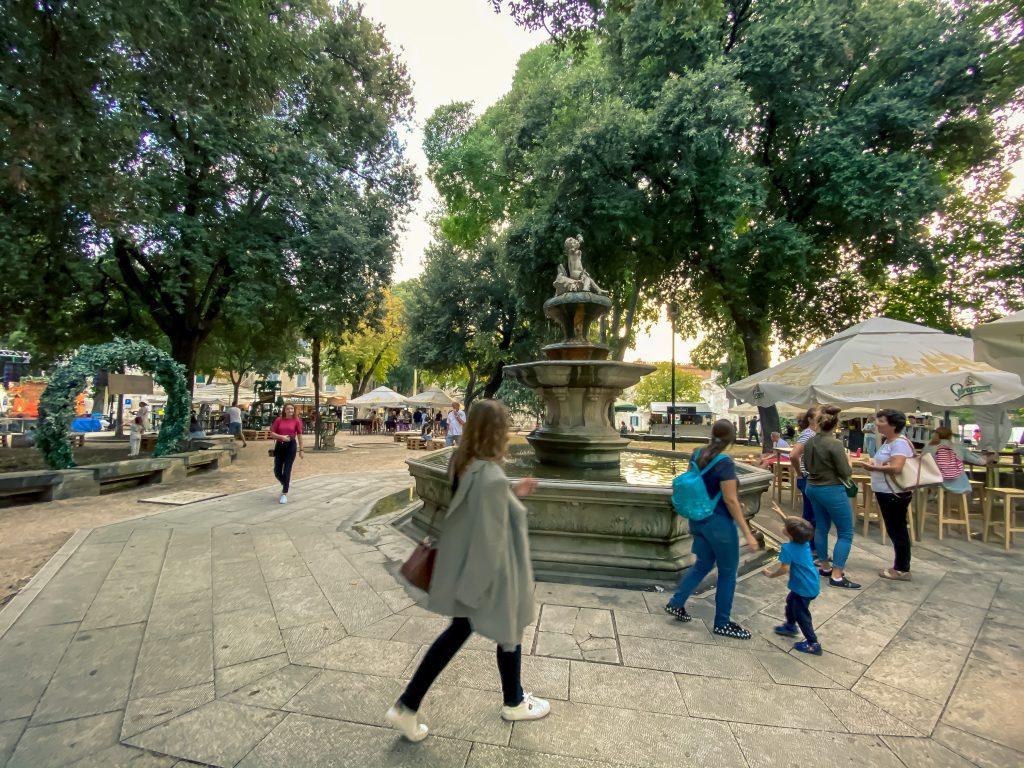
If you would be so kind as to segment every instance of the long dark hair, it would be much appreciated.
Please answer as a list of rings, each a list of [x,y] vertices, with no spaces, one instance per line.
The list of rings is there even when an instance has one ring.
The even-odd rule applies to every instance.
[[[808,429],[817,416],[818,410],[818,406],[813,406],[804,413],[799,416],[797,421],[799,429],[802,431]]]
[[[736,430],[732,422],[723,419],[715,422],[712,428],[712,435],[710,443],[706,449],[701,449],[695,463],[699,469],[703,469],[717,456],[727,449],[731,443],[735,441],[736,435]]]

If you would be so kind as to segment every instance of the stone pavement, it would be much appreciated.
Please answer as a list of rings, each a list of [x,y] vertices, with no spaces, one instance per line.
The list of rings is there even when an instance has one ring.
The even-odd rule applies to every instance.
[[[419,745],[404,743],[381,719],[445,620],[416,606],[394,575],[412,544],[389,526],[394,504],[366,519],[376,500],[409,487],[406,472],[319,476],[296,483],[289,506],[279,506],[273,489],[259,489],[80,533],[0,615],[0,766],[244,766],[409,766],[489,768],[583,768],[587,766],[875,766],[1024,766],[1024,721],[1016,694],[1024,684],[1024,560],[993,545],[929,538],[915,548],[915,582],[885,583],[874,575],[891,554],[875,540],[858,538],[849,569],[866,587],[857,593],[826,588],[812,608],[826,654],[819,658],[799,655],[771,631],[781,617],[786,584],[753,573],[738,586],[734,617],[757,632],[751,642],[716,637],[707,630],[714,608],[707,596],[690,602],[696,621],[680,625],[662,612],[666,594],[551,584],[537,585],[538,621],[524,639],[523,675],[526,688],[552,700],[553,714],[544,721],[512,724],[499,720],[500,690],[491,643],[475,635],[425,700],[423,715],[435,734]]]

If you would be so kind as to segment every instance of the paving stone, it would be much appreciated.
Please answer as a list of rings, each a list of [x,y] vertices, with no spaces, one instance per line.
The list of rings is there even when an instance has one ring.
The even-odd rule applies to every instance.
[[[730,726],[750,768],[800,768],[822,765],[832,768],[906,768],[878,736],[857,735],[829,732],[821,732],[736,723]]]
[[[675,768],[685,764],[745,767],[745,763],[727,724],[690,718],[568,702],[559,702],[552,705],[552,713],[542,720],[516,724],[509,747],[588,759],[620,762],[625,755],[630,763],[657,768]]]
[[[408,593],[405,586],[397,588],[379,591],[378,595],[391,611],[398,612],[415,603],[415,601]]]
[[[321,670],[305,666],[289,665],[239,689],[226,696],[224,700],[251,706],[258,706],[273,709],[282,709],[287,702],[307,685]]]
[[[842,687],[847,689],[852,688],[865,672],[866,666],[855,661],[834,654],[824,649],[822,655],[818,656],[791,651],[790,656],[833,680]]]
[[[295,714],[291,714],[240,763],[238,768],[276,768],[292,765],[308,768],[419,768],[464,768],[471,745],[467,742],[433,736],[418,744],[408,743],[393,730]]]
[[[117,744],[121,726],[121,712],[113,712],[27,728],[6,768],[56,768]]]
[[[281,633],[289,659],[293,662],[297,662],[308,657],[323,648],[346,637],[345,630],[336,618],[281,630]]]
[[[290,660],[284,653],[216,669],[215,680],[216,696],[220,698],[241,687],[264,677],[288,665]]]
[[[213,614],[219,614],[247,609],[255,611],[271,609],[271,599],[266,585],[258,568],[254,566],[244,575],[233,576],[230,580],[222,580],[214,579],[213,598]]]
[[[317,580],[325,596],[339,619],[350,634],[359,628],[371,624],[393,614],[391,608],[382,600],[368,583],[363,580],[340,581],[335,578],[328,579],[318,578]]]
[[[851,689],[863,698],[879,707],[924,735],[929,735],[935,726],[943,709],[943,705],[917,696],[868,678],[863,678]]]
[[[221,701],[214,701],[168,722],[125,740],[127,744],[204,763],[230,768],[238,762],[284,718],[284,713]]]
[[[570,757],[560,755],[542,754],[535,752],[483,744],[474,744],[466,768],[613,768],[613,764],[604,762]]]
[[[540,632],[546,632],[566,634],[572,634],[575,628],[577,617],[581,609],[575,606],[567,606],[547,604],[542,606],[538,625]]]
[[[158,754],[145,750],[118,744],[86,757],[71,764],[68,768],[170,768],[176,764],[176,758]]]
[[[1024,685],[1024,657],[1018,657],[1017,664],[994,666],[978,659],[969,659],[942,716],[943,723],[1024,753],[1024,724],[1021,720],[1019,709],[1013,707],[993,706],[993,702],[1007,702],[1017,700]]]
[[[142,640],[144,624],[80,631],[70,644],[32,718],[32,725],[70,719],[123,709],[128,699],[134,668],[131,660],[137,658]]]
[[[285,648],[273,610],[261,609],[244,609],[214,615],[214,660],[217,667],[230,666],[246,661],[254,660],[284,652]]]
[[[402,615],[393,615],[382,618],[371,624],[362,626],[354,630],[352,634],[363,637],[374,638],[385,640],[393,639],[397,633],[410,617]]]
[[[695,643],[686,643],[635,637],[621,637],[620,641],[623,663],[627,666],[689,674],[764,682],[770,681],[770,677],[752,655],[748,652],[736,649]]]
[[[844,623],[888,637],[894,637],[917,609],[916,604],[889,599],[873,589],[858,595],[841,611],[834,617]],[[816,627],[826,623],[818,617]]]
[[[995,595],[999,581],[998,577],[985,577],[977,573],[965,573],[947,572],[928,597],[928,601],[941,605],[951,602],[973,607],[988,607]]]
[[[671,714],[687,715],[687,711],[674,676],[668,672],[629,668],[582,662],[570,662],[570,700],[575,702]]]
[[[361,672],[367,674],[396,677],[402,674],[419,649],[417,645],[352,636],[348,636],[312,655],[307,661],[308,665],[344,671]]]
[[[895,634],[884,634],[873,629],[848,623],[844,618],[847,614],[841,613],[828,620],[824,625],[815,628],[820,644],[832,654],[866,665],[872,664],[892,640]]]
[[[865,673],[867,677],[938,702],[945,701],[959,676],[968,653],[968,647],[949,644],[938,644],[923,638],[913,638],[898,636],[868,669]]]
[[[929,768],[975,768],[974,764],[932,740],[925,738],[886,736],[882,739],[906,766],[929,766]]]
[[[17,621],[22,627],[81,622],[106,579],[109,567],[98,570],[83,570],[72,567],[69,561],[24,611]]]
[[[967,759],[980,768],[1005,768],[1024,765],[1024,753],[1014,750],[980,737],[940,723],[936,727],[932,736],[933,740]]]
[[[212,591],[201,590],[193,592],[158,592],[151,609],[147,622],[146,639],[150,640],[180,635],[193,634],[201,630],[213,631]]]
[[[282,630],[319,621],[335,621],[337,618],[312,575],[303,578],[274,581],[267,585],[277,618],[278,625]]]
[[[789,689],[781,694],[777,686],[678,674],[677,681],[690,716],[726,721],[800,728],[821,731],[845,731],[838,719],[831,714],[811,689]]]
[[[714,638],[703,622],[695,622],[683,623],[660,611],[660,615],[656,614],[616,610],[614,613],[616,626],[619,636],[635,636],[693,643],[716,644]]]
[[[375,725],[384,725],[384,713],[393,705],[404,689],[405,683],[398,679],[324,669],[320,674],[285,704],[284,709],[304,714]]]
[[[908,621],[901,631],[901,636],[927,638],[934,642],[951,643],[968,646],[973,644],[981,628],[988,610],[964,605],[951,606],[947,604],[940,605],[929,601],[923,604]]]
[[[500,716],[502,697],[500,693],[470,688],[450,687],[438,684],[431,688],[421,705],[420,712],[423,722],[427,723],[432,732],[439,735],[474,742],[504,746],[508,745],[513,723],[504,721]]]
[[[77,623],[43,627],[24,626],[18,622],[0,640],[0,708],[0,720],[13,720],[31,715],[60,662],[77,629]]]
[[[122,727],[121,738],[127,738],[174,718],[215,699],[214,683],[205,683],[197,686],[171,691],[153,696],[134,699],[128,702]]]
[[[213,637],[211,632],[203,631],[190,635],[181,635],[143,642],[136,667],[132,693],[133,699],[207,683],[213,681]]]
[[[617,589],[549,583],[540,583],[536,585],[535,598],[538,603],[601,609],[613,609],[642,612],[647,608],[643,592]]]
[[[27,724],[27,718],[24,718],[0,723],[0,766],[6,765],[8,760],[13,753],[18,742]]]
[[[1021,633],[1018,628],[1000,621],[986,620],[971,650],[971,657],[986,662],[995,666],[1012,667],[1019,665],[1021,659],[1024,655],[1024,643],[1021,638]]]
[[[104,583],[84,618],[80,629],[91,629],[141,623],[147,620],[156,588],[158,573],[140,573],[127,578],[112,579],[108,578]]]
[[[534,653],[538,656],[571,659],[584,659],[583,654],[573,635],[554,632],[537,631]]]
[[[424,617],[416,616],[403,620],[400,630],[395,633],[391,639],[397,641],[420,645],[429,645],[451,624],[451,620],[445,617],[437,616]]]
[[[894,716],[851,691],[841,690],[819,690],[818,695],[851,733],[906,736],[920,736],[921,733]]]
[[[820,688],[829,688],[837,686],[836,682],[806,665],[801,663],[790,654],[777,649],[761,651],[752,651],[752,655],[756,658],[776,683],[789,686],[800,686]]]

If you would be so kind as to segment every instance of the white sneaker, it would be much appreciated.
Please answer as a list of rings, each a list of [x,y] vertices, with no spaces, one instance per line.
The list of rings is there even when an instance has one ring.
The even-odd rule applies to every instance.
[[[287,495],[283,494],[282,494],[279,499],[279,503],[282,504],[286,504],[288,501]]]
[[[525,693],[523,702],[515,707],[503,706],[501,713],[502,718],[507,721],[535,720],[540,719],[546,716],[550,713],[550,703],[546,700],[536,697],[531,693]]]
[[[398,702],[387,711],[385,717],[386,721],[402,733],[405,738],[412,742],[419,742],[426,738],[429,730],[426,725],[418,721],[418,713],[410,710]]]

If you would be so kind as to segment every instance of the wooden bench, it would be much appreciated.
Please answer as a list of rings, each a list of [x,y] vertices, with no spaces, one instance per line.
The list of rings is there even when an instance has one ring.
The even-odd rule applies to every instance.
[[[445,447],[443,440],[430,439],[426,440],[417,439],[413,440],[411,439],[406,441],[406,446],[408,450],[433,450]]]

